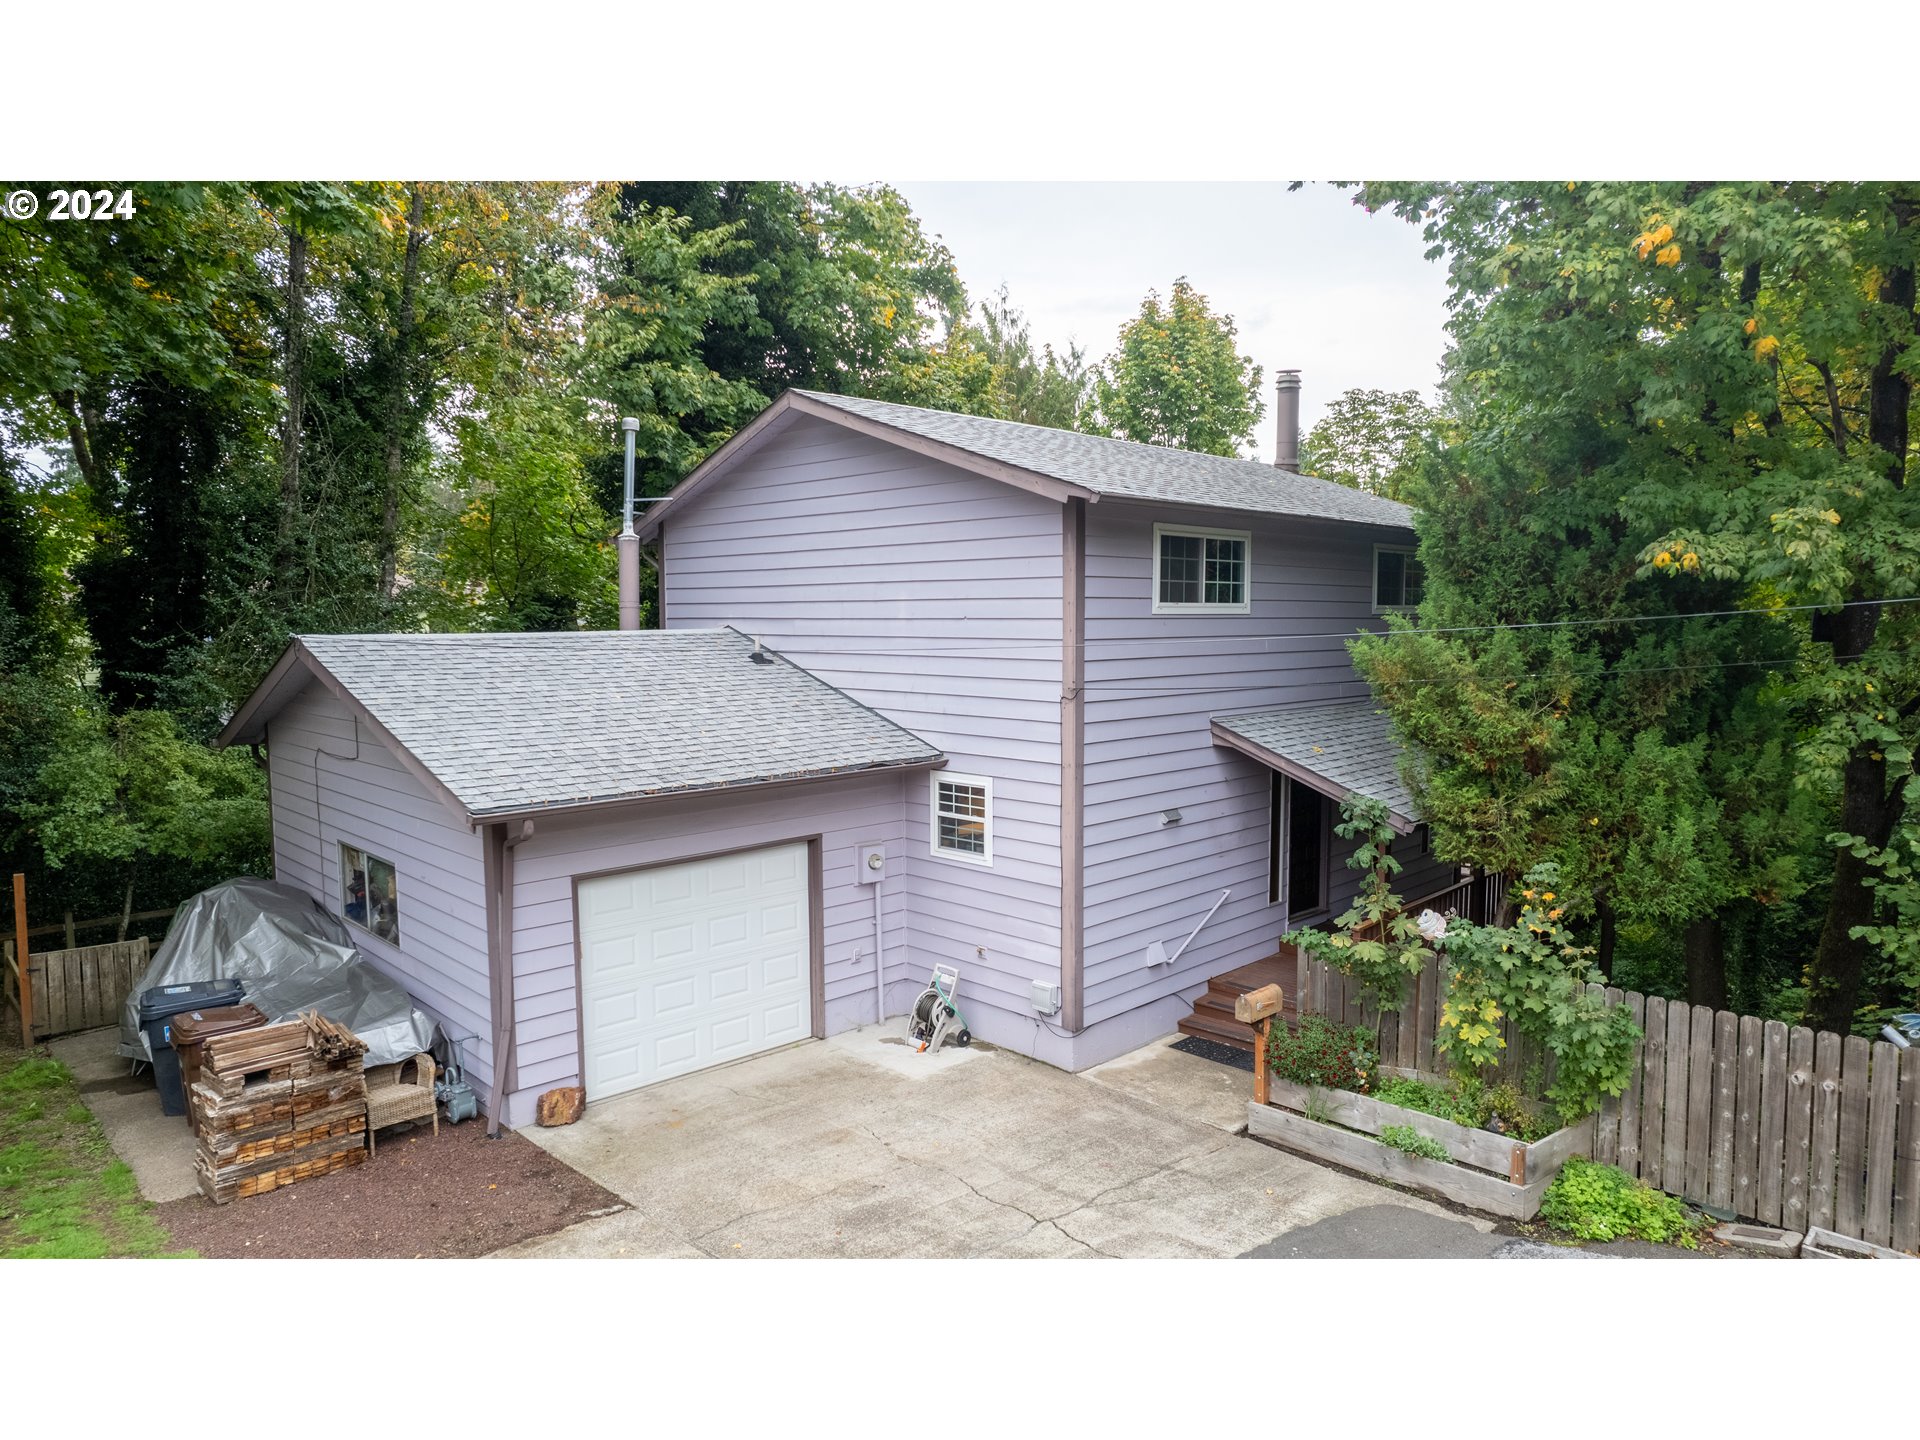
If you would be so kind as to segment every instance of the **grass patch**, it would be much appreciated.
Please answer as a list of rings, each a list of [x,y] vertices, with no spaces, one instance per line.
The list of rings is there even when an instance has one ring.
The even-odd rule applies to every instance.
[[[173,1250],[170,1237],[153,1218],[151,1205],[141,1199],[131,1168],[117,1159],[93,1115],[80,1099],[71,1074],[61,1062],[13,1048],[0,1048],[0,1258],[79,1258],[144,1257],[194,1253]]]

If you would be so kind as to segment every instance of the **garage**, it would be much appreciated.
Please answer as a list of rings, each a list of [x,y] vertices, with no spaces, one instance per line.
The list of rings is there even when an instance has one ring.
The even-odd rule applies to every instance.
[[[807,1038],[814,1029],[808,846],[802,841],[580,880],[577,887],[584,1083],[591,1101]]]

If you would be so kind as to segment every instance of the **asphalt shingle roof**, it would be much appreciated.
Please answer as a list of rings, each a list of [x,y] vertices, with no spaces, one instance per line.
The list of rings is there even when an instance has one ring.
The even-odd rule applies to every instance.
[[[1398,768],[1401,749],[1391,733],[1387,716],[1369,699],[1354,700],[1285,707],[1213,718],[1212,724],[1325,780],[1336,792],[1356,794],[1381,801],[1394,816],[1410,827],[1420,820],[1413,799],[1402,780]]]
[[[749,660],[754,642],[732,629],[616,632],[330,635],[299,637],[309,652],[475,816],[612,799],[720,789],[752,783],[939,762],[937,748],[782,658],[763,665]]]
[[[892,427],[1089,490],[1101,496],[1204,506],[1237,511],[1323,519],[1410,529],[1414,513],[1405,505],[1326,480],[1281,471],[1268,464],[1019,423],[818,392],[805,392],[811,399]]]

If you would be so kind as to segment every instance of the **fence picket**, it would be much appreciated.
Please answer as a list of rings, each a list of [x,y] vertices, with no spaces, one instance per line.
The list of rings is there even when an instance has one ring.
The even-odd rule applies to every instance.
[[[1898,1048],[1882,1040],[1872,1045],[1867,1134],[1866,1187],[1862,1238],[1876,1245],[1888,1245],[1891,1239],[1895,1157]]]
[[[1815,1032],[1805,1027],[1794,1027],[1789,1034],[1782,1184],[1782,1227],[1804,1233],[1808,1225],[1809,1201],[1809,1160],[1815,1056]]]
[[[1731,1209],[1734,1184],[1733,1149],[1737,1120],[1738,1016],[1723,1009],[1714,1015],[1711,1034],[1712,1064],[1712,1117],[1710,1123],[1711,1142],[1707,1186],[1708,1203],[1722,1209]]]
[[[1762,1026],[1761,1123],[1758,1154],[1759,1180],[1758,1219],[1764,1224],[1779,1225],[1781,1214],[1787,1078],[1788,1033],[1784,1022],[1768,1020]]]
[[[1438,983],[1438,957],[1429,957],[1421,971],[1415,1002],[1415,1066],[1422,1071],[1434,1070],[1432,1004],[1432,998]]]
[[[1668,1005],[1662,1174],[1667,1188],[1681,1194],[1685,1190],[1688,1167],[1688,1129],[1690,1122],[1689,1094],[1691,1054],[1690,1046],[1691,1010],[1685,1003],[1675,1000]]]
[[[1606,1164],[1618,1164],[1619,1132],[1621,1098],[1616,1095],[1603,1098],[1596,1123],[1595,1159]],[[1620,1004],[1620,994],[1618,990],[1594,984],[1589,986],[1589,992],[1601,998],[1604,1003],[1611,1006]]]
[[[1735,1181],[1734,1208],[1739,1215],[1757,1219],[1759,1207],[1758,1189],[1763,1023],[1757,1016],[1742,1016],[1739,1023],[1738,1115],[1735,1133]]]
[[[1693,1006],[1690,1015],[1687,1143],[1685,1164],[1686,1186],[1682,1194],[1697,1203],[1707,1201],[1712,1148],[1714,1055],[1714,1011],[1708,1006]]]
[[[1396,1036],[1396,1063],[1405,1068],[1414,1068],[1417,1064],[1416,1033],[1416,1010],[1410,1006],[1417,1003],[1418,993],[1417,976],[1409,986],[1411,1004],[1399,1012]]]
[[[1631,991],[1626,997],[1626,1003],[1636,1025],[1643,1033],[1643,1039],[1636,1045],[1630,1067],[1628,1088],[1622,1098],[1617,1166],[1629,1175],[1640,1174],[1640,1119],[1644,1089],[1645,1035],[1645,996]]]
[[[1870,1049],[1868,1041],[1858,1036],[1846,1036],[1843,1043],[1840,1139],[1838,1154],[1834,1229],[1839,1233],[1860,1238],[1865,1220],[1863,1187],[1867,1138]]]
[[[1836,1159],[1840,1130],[1842,1037],[1832,1032],[1821,1032],[1816,1036],[1812,1127],[1810,1145],[1807,1225],[1830,1229],[1834,1227]]]
[[[1640,1129],[1640,1176],[1656,1188],[1662,1188],[1663,1169],[1664,1113],[1666,1078],[1667,1000],[1649,995],[1646,1000],[1645,1051]]]
[[[1920,1251],[1920,1049],[1908,1049],[1899,1055],[1899,1116],[1896,1140],[1892,1236],[1890,1242],[1893,1248],[1905,1251]]]

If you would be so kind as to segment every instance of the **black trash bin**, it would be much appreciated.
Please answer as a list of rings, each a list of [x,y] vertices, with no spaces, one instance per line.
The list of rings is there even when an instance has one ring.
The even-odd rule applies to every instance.
[[[189,1011],[239,1005],[245,996],[239,980],[211,980],[153,987],[141,993],[138,1009],[139,1023],[147,1039],[164,1115],[185,1115],[186,1099],[179,1058],[173,1046],[171,1017]]]

